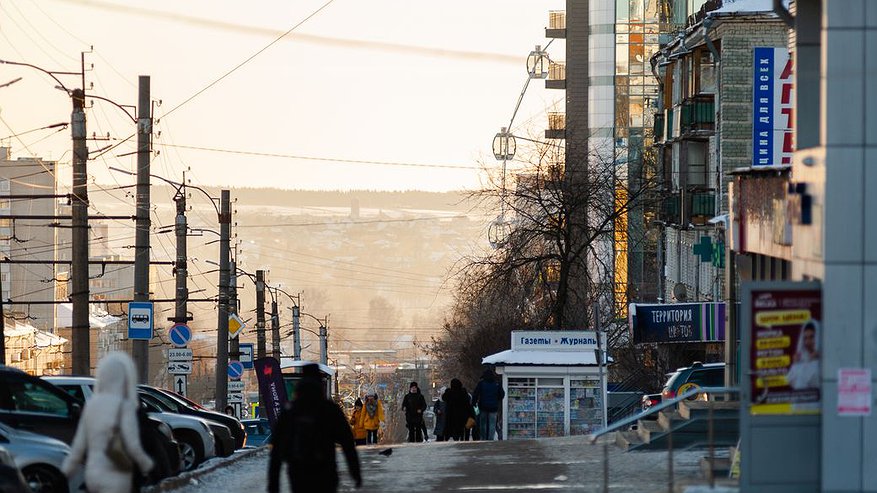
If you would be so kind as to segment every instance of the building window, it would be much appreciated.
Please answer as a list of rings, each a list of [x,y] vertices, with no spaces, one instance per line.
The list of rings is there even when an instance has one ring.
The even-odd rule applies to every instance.
[[[715,94],[716,90],[716,65],[711,52],[707,50],[704,50],[699,53],[699,70],[700,74],[699,81],[699,94]]]

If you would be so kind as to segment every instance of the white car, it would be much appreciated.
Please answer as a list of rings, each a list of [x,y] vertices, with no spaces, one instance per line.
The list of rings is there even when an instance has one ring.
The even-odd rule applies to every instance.
[[[76,493],[84,488],[83,472],[81,470],[73,477],[67,479],[61,471],[62,464],[70,452],[70,447],[59,440],[42,435],[12,428],[0,422],[0,442],[12,457],[16,466],[22,473],[28,485],[34,493]]]
[[[162,411],[141,398],[141,404],[150,416],[159,419],[172,429],[175,440],[179,443],[183,471],[192,470],[206,460],[216,456],[215,438],[208,421],[200,418]],[[86,403],[93,393],[94,377],[73,377],[43,376],[44,380],[62,389],[69,394]]]

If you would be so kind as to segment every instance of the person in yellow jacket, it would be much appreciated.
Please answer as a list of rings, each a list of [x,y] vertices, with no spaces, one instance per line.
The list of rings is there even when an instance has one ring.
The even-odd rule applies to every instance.
[[[361,422],[362,426],[366,431],[366,444],[376,444],[378,441],[378,430],[381,424],[384,420],[384,416],[383,407],[376,393],[371,393],[365,396],[364,411],[361,415]]]
[[[365,445],[366,443],[367,432],[362,423],[362,416],[364,413],[363,403],[361,399],[357,398],[354,405],[354,410],[350,418],[354,440],[356,445]]]

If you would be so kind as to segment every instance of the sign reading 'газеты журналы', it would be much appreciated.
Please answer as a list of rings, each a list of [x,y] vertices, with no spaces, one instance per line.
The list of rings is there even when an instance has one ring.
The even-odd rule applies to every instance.
[[[596,333],[592,331],[512,331],[511,349],[516,350],[567,350],[582,351],[593,350],[597,348],[597,344]]]

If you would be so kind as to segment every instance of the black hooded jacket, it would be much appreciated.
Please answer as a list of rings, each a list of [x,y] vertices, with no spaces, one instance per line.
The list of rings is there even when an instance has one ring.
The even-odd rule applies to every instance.
[[[293,492],[333,491],[337,490],[338,480],[335,449],[336,442],[342,446],[350,473],[357,485],[361,484],[360,466],[351,430],[341,409],[323,396],[319,379],[303,378],[296,387],[296,398],[281,414],[271,438],[272,446],[269,469],[269,493],[279,493],[279,473],[283,462],[288,463],[288,473]]]
[[[411,385],[418,390],[414,393],[410,392],[403,397],[402,410],[405,411],[406,419],[406,423],[411,424],[417,424],[421,422],[423,418],[423,412],[426,410],[427,406],[425,399],[417,385]]]

